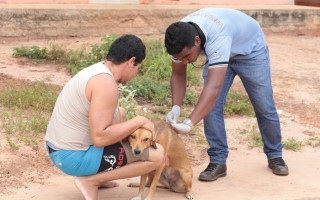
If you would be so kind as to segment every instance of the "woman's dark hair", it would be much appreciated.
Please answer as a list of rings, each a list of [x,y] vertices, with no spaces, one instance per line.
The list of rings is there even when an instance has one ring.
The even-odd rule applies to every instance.
[[[194,27],[190,24],[186,22],[175,22],[168,27],[165,33],[165,45],[168,53],[172,55],[173,54],[180,53],[183,49],[185,47],[193,47],[195,42],[195,38],[198,34],[198,33]]]
[[[134,35],[128,34],[129,35],[124,35],[115,40],[111,46],[106,57],[106,59],[118,65],[124,62],[129,60],[130,58],[135,57],[135,62],[134,66],[140,63],[145,59],[146,53],[146,49],[141,39]]]

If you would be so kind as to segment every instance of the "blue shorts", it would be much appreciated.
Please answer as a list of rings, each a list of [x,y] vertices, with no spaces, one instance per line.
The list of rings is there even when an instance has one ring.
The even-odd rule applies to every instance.
[[[82,176],[96,174],[99,168],[101,162],[101,158],[103,153],[104,148],[97,149],[93,144],[87,151],[81,151],[65,150],[63,149],[50,153],[47,145],[47,150],[51,159],[55,165],[57,167],[63,172],[69,175],[74,176]]]
[[[84,150],[78,151],[70,150],[66,150],[62,149],[54,152],[50,151],[48,145],[46,145],[47,150],[51,159],[56,166],[63,172],[69,175],[74,176],[82,176],[91,175],[121,167],[129,163],[140,160],[148,160],[149,154],[148,150],[145,151],[141,157],[134,157],[131,151],[131,149],[128,143],[124,143],[118,142],[118,143],[98,149],[93,145],[89,147],[89,149],[85,151]]]

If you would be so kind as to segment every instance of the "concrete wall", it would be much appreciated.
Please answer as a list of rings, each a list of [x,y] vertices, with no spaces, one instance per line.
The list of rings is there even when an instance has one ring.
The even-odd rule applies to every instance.
[[[88,4],[89,2],[89,0],[0,0],[0,4]]]
[[[294,5],[294,0],[226,0],[171,0],[0,0],[0,3],[7,4],[27,4],[31,3],[46,4],[174,4],[187,5],[191,4],[202,5]]]
[[[34,39],[39,38],[43,39],[48,38],[52,39],[64,37],[79,37],[102,36],[109,34],[126,34],[131,33],[145,35],[162,35],[169,24],[180,20],[185,16],[205,6],[195,5],[191,6],[171,5],[123,5],[119,6],[115,5],[68,5],[64,4],[46,5],[42,4],[35,7],[31,5],[27,6],[12,5],[0,6],[0,37],[11,38],[18,38]],[[320,35],[320,8],[301,6],[278,6],[248,7],[250,6],[236,7],[231,7],[243,11],[258,21],[266,33],[299,34],[305,34]]]
[[[294,0],[140,0],[141,5],[142,4],[182,4],[186,5],[190,4],[207,5],[294,5]]]
[[[89,3],[92,4],[139,4],[139,0],[90,0]]]

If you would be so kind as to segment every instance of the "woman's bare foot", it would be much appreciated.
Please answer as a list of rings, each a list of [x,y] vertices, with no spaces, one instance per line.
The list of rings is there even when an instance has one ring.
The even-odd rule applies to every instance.
[[[82,194],[86,200],[97,200],[98,198],[98,188],[97,186],[93,184],[89,181],[82,177],[77,177],[76,179],[75,177],[74,183],[76,187]]]
[[[117,187],[120,185],[116,182],[112,181],[108,181],[103,183],[98,187],[101,188],[110,188]]]

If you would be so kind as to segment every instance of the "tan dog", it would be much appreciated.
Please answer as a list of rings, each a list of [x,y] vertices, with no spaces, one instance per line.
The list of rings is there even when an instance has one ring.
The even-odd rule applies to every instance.
[[[192,200],[193,198],[191,192],[193,173],[189,159],[188,154],[183,143],[181,139],[168,123],[164,121],[160,120],[152,120],[155,126],[155,131],[157,135],[156,142],[162,145],[164,149],[165,159],[163,163],[158,169],[148,174],[141,176],[140,184],[128,184],[129,187],[139,187],[139,191],[138,196],[131,200],[141,200],[143,191],[145,186],[150,187],[148,194],[145,200],[151,200],[155,192],[157,186],[167,188],[171,190],[171,191],[185,193],[186,199]],[[132,149],[133,156],[140,156],[144,150],[152,145],[152,133],[145,129],[140,128],[130,135],[128,138],[129,143]],[[159,182],[163,185],[158,185]],[[147,178],[148,180],[146,185]]]

